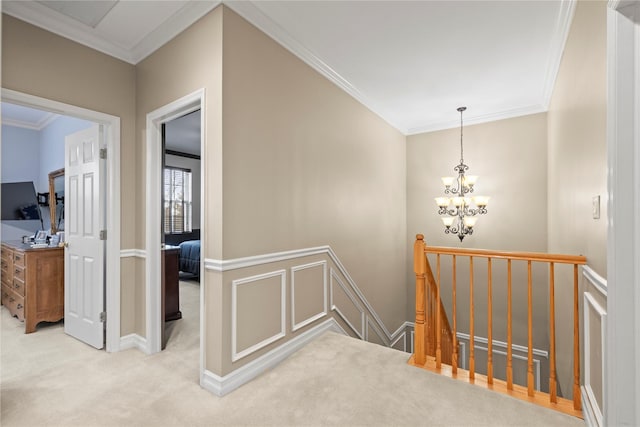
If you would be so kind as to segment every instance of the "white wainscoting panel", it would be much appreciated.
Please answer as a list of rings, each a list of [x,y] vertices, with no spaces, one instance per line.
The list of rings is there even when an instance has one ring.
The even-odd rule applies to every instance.
[[[327,261],[321,261],[295,266],[291,268],[291,317],[292,331],[295,331],[321,318],[326,316],[328,311],[327,306]],[[295,288],[295,280],[296,272],[307,269],[311,269],[314,268],[322,268],[322,281],[320,284],[323,290],[323,301],[322,299],[323,310],[318,313],[296,323]]]
[[[590,314],[594,313],[600,317],[601,361],[600,371],[601,373],[602,401],[606,402],[605,391],[605,380],[604,376],[605,368],[606,330],[606,321],[607,313],[605,308],[603,308],[589,292],[584,292],[584,309],[583,313],[584,317],[584,368],[585,382],[582,388],[585,395],[584,405],[593,417],[596,426],[603,426],[603,413],[602,408],[595,395],[591,383],[591,370],[592,366],[591,349],[591,335]]]
[[[286,270],[280,270],[271,272],[235,280],[231,282],[232,296],[232,361],[236,361],[253,353],[285,336],[286,332]],[[239,352],[237,346],[237,341],[238,326],[237,322],[238,308],[238,287],[258,282],[267,279],[280,276],[281,284],[280,294],[281,302],[281,323],[280,330],[272,336],[265,339]]]

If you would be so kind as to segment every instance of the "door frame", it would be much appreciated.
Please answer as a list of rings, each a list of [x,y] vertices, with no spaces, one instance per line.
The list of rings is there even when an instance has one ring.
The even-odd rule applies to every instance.
[[[640,2],[614,0],[609,2],[607,10],[607,130],[608,198],[607,261],[607,324],[605,348],[604,417],[605,425],[638,425],[640,421],[640,410],[637,406],[640,396],[640,370],[630,370],[640,356],[640,317],[637,313],[640,308],[640,269],[637,265],[637,260],[640,255],[640,149],[640,25]]]
[[[162,124],[189,113],[201,109],[201,159],[205,159],[205,89],[202,88],[147,114],[146,125],[146,205],[148,209],[145,215],[146,219],[146,325],[147,351],[151,354],[160,352],[162,343],[162,332],[161,327],[163,323],[161,308],[161,239],[160,232],[161,228],[162,146]],[[203,230],[206,223],[205,210],[205,201],[201,199],[201,252],[200,275],[200,373],[204,368],[204,260],[202,248],[206,247],[204,239],[206,234]],[[206,167],[201,163],[201,188],[200,195],[204,200],[205,189]],[[157,209],[148,208],[156,205]]]
[[[2,100],[11,103],[95,122],[103,127],[104,145],[107,149],[106,170],[106,190],[104,195],[106,204],[105,226],[108,231],[105,252],[106,261],[105,270],[105,301],[107,317],[105,326],[106,330],[106,352],[116,352],[120,350],[120,295],[121,291],[120,264],[120,232],[121,228],[120,217],[120,118],[115,116],[56,101],[8,89],[2,88],[1,92]]]

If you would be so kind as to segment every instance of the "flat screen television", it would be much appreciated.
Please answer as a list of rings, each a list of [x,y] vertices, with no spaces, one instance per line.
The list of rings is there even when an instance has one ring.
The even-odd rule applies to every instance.
[[[37,200],[36,192],[33,182],[16,182],[12,183],[2,183],[1,188],[1,220],[41,220],[41,215]]]

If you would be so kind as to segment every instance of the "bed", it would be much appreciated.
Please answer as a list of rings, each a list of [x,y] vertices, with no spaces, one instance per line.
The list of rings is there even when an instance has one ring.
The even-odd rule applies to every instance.
[[[199,277],[200,271],[200,240],[190,240],[179,243],[179,270]]]

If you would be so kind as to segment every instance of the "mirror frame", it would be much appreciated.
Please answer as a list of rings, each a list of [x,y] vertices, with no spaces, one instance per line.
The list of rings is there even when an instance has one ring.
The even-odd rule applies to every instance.
[[[56,170],[49,173],[49,205],[51,224],[51,234],[53,235],[58,231],[56,227],[56,215],[57,201],[55,195],[54,179],[63,175],[64,177],[65,171],[64,167],[60,169]]]

